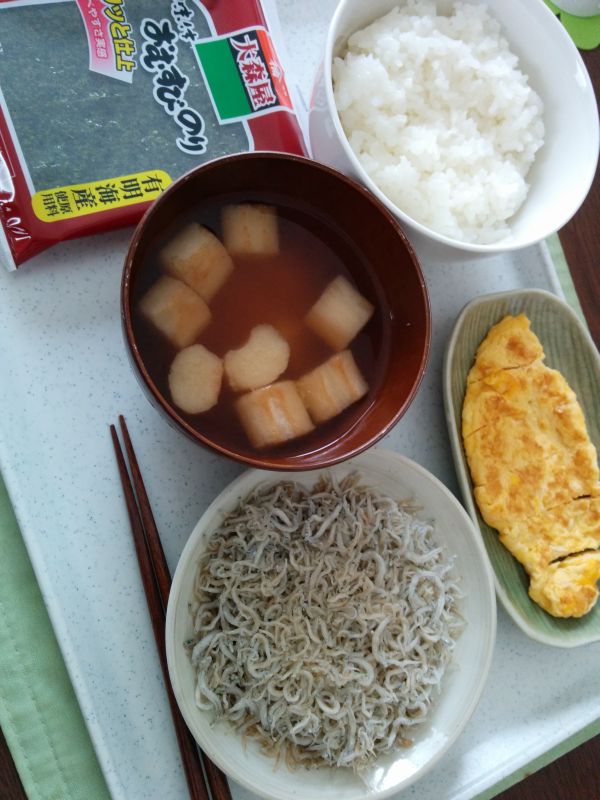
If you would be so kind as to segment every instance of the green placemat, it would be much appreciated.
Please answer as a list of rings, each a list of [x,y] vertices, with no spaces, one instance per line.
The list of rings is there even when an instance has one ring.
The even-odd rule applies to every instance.
[[[570,272],[558,234],[555,233],[546,240],[546,244],[558,278],[566,300],[587,327],[587,322],[583,313],[575,287],[572,280]]]
[[[0,723],[29,800],[109,800],[109,794],[75,696],[19,529],[4,484],[0,478],[0,635]]]
[[[4,485],[0,478],[0,637],[0,722],[29,800],[109,800],[109,794],[75,696]],[[600,731],[600,722],[585,729],[481,795],[477,800],[487,800]],[[554,235],[547,242],[562,288],[569,303],[583,316],[558,237]]]
[[[505,791],[534,773],[545,767],[567,753],[600,733],[600,720],[587,726],[576,734],[555,747],[547,751],[536,759],[503,779],[498,783],[486,791],[476,796],[473,800],[491,800],[498,794]],[[590,796],[589,800],[596,800]]]

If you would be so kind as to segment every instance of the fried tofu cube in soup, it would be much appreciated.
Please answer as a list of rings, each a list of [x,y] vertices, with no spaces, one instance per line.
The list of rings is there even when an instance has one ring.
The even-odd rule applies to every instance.
[[[252,445],[258,448],[279,444],[296,438],[312,431],[314,427],[293,381],[289,380],[269,385],[241,396],[236,402],[235,406],[244,429]]]
[[[207,305],[201,297],[184,283],[169,276],[163,276],[156,282],[140,300],[139,307],[140,313],[178,349],[186,347],[194,342],[211,320],[211,312]]]
[[[226,281],[234,267],[232,258],[220,240],[204,226],[193,222],[177,234],[161,251],[159,257],[161,265],[166,272],[185,283],[209,304]]]
[[[222,224],[224,245],[232,256],[269,256],[276,255],[279,251],[279,242],[277,212],[274,207],[263,204],[254,203],[226,206],[222,212]]]
[[[305,320],[308,326],[333,349],[337,351],[345,349],[365,325],[373,314],[374,306],[354,288],[344,276],[339,276],[330,282],[308,313]]]
[[[241,348],[229,351],[224,357],[224,368],[229,384],[234,391],[243,391],[256,389],[274,382],[286,370],[290,355],[290,348],[288,343],[272,325],[258,325],[253,328],[247,341]]]
[[[296,383],[300,396],[312,419],[316,423],[323,422],[334,417],[366,394],[369,388],[360,371],[350,351],[346,350],[333,356],[325,362],[299,379]]]
[[[222,384],[223,368],[222,360],[202,345],[196,344],[179,351],[172,363],[168,377],[168,382],[171,395],[174,404],[186,413],[195,414],[204,412],[216,405]]]

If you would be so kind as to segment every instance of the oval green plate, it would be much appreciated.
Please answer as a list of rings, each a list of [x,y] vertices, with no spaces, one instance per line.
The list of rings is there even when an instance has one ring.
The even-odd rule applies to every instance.
[[[505,292],[481,297],[470,302],[460,313],[446,349],[444,365],[444,404],[456,470],[467,510],[479,529],[494,572],[497,595],[511,618],[530,637],[545,644],[562,647],[574,647],[600,640],[600,600],[586,616],[579,619],[558,619],[546,613],[530,599],[527,592],[529,581],[524,569],[500,542],[496,531],[485,523],[479,513],[474,499],[471,480],[462,444],[461,429],[461,413],[468,372],[473,363],[477,348],[491,326],[508,314],[525,313],[531,322],[531,328],[541,341],[546,355],[545,363],[563,374],[575,392],[583,409],[590,438],[600,452],[600,356],[589,334],[572,309],[555,295],[542,290],[531,289]]]

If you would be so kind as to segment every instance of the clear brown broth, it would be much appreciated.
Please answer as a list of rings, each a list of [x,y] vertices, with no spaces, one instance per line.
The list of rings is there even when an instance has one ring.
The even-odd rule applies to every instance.
[[[328,422],[318,425],[312,433],[281,445],[259,450],[261,454],[283,457],[316,451],[340,436],[362,416],[371,404],[382,380],[389,353],[389,323],[391,314],[381,286],[362,253],[344,232],[316,213],[301,206],[292,206],[273,196],[261,194],[257,196],[235,196],[199,206],[158,238],[134,288],[132,321],[136,342],[143,361],[159,392],[169,399],[168,372],[177,350],[137,312],[138,300],[162,274],[156,254],[178,231],[191,221],[200,222],[221,238],[220,210],[226,205],[241,202],[263,202],[277,207],[279,223],[280,253],[269,258],[235,258],[235,270],[210,304],[212,321],[197,340],[219,357],[246,342],[253,327],[259,324],[271,324],[288,340],[291,351],[288,367],[278,380],[295,379],[322,363],[333,354],[331,349],[303,323],[305,315],[330,281],[338,275],[345,275],[376,308],[375,314],[350,345],[355,360],[370,388],[367,396]],[[176,408],[178,415],[200,433],[228,449],[249,454],[258,452],[249,442],[235,411],[234,402],[239,395],[231,390],[225,377],[217,405],[203,414],[190,415]]]

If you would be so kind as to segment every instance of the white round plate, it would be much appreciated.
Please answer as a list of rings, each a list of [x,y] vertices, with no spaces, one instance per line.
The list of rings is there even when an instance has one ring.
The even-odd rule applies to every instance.
[[[480,538],[464,509],[440,481],[416,463],[391,451],[374,448],[356,458],[330,468],[292,475],[256,470],[243,473],[212,502],[194,529],[184,549],[174,576],[166,619],[166,649],[171,682],[181,711],[199,746],[228,776],[256,794],[271,800],[361,800],[387,797],[421,777],[448,749],[462,731],[478,702],[489,670],[495,637],[496,613],[492,573]],[[332,473],[340,478],[357,469],[366,483],[399,500],[414,500],[421,510],[417,516],[435,521],[435,536],[456,559],[456,570],[464,596],[460,603],[465,626],[457,642],[453,659],[443,679],[441,691],[425,723],[415,730],[414,745],[378,760],[370,770],[359,778],[350,770],[327,768],[290,770],[262,753],[255,741],[242,739],[228,723],[215,723],[212,714],[199,710],[194,703],[195,674],[183,643],[193,635],[193,621],[187,605],[191,599],[197,562],[208,538],[229,511],[259,483],[294,480],[311,487],[321,474]]]

